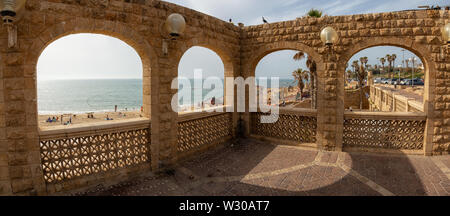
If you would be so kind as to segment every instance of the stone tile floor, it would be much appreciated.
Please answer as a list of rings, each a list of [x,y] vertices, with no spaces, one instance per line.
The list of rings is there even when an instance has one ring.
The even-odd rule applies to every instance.
[[[386,195],[390,196],[395,195],[431,195],[450,196],[450,156],[424,157],[426,156],[387,155],[364,153],[326,152],[289,146],[279,146],[251,139],[247,139],[234,146],[230,145],[204,153],[188,161],[180,163],[180,166],[171,171],[156,175],[150,174],[146,177],[141,177],[112,186],[100,186],[73,195],[102,196],[155,196],[190,195],[208,196],[212,195],[237,196],[279,195],[294,196],[312,195],[321,196],[371,195],[375,196]]]

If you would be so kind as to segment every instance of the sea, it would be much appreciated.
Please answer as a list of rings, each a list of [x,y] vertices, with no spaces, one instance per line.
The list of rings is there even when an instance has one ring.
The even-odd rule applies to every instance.
[[[114,111],[115,105],[117,105],[119,110],[139,110],[143,104],[142,79],[93,79],[91,80],[38,80],[38,110],[39,114],[60,114],[69,113],[76,114],[90,112],[101,112]],[[217,91],[213,94],[208,94],[213,90],[209,89],[204,89],[200,91],[196,91],[193,87],[190,91],[181,91],[179,94],[179,106],[185,106],[191,104],[197,104],[203,101],[210,101],[212,97],[216,98],[217,104],[223,104],[223,89]],[[292,79],[280,79],[280,87],[296,86],[296,82]],[[186,98],[191,93],[191,102],[182,100]],[[203,94],[196,100],[195,93],[199,94]],[[195,81],[191,79],[191,84]],[[270,87],[270,79],[268,83]]]

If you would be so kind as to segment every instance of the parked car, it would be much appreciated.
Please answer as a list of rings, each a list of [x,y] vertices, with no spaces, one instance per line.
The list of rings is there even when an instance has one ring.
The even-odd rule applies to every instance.
[[[381,83],[382,82],[382,78],[375,78],[374,81],[374,83]]]
[[[381,82],[383,84],[389,84],[390,82],[390,80],[386,78],[383,78]]]
[[[409,80],[405,82],[405,85],[409,85],[422,86],[424,85],[424,81],[421,79],[415,78],[417,79],[410,80],[412,79],[407,79]]]
[[[401,79],[403,80],[399,83],[402,85],[406,85],[406,83],[410,82],[411,79]]]
[[[393,85],[397,85],[399,80],[400,79],[395,78],[394,79],[390,79],[388,84]]]

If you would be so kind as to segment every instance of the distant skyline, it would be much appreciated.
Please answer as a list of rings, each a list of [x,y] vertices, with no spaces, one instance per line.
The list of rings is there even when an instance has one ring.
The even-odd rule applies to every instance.
[[[90,34],[76,34],[64,37],[50,44],[43,52],[39,60],[37,69],[38,73],[38,80],[59,79],[142,79],[142,63],[136,51],[121,40],[109,36]],[[383,0],[379,1],[361,0],[347,1],[339,0],[335,1],[323,0],[308,1],[304,0],[248,0],[244,1],[238,0],[219,1],[203,0],[168,0],[168,1],[226,20],[232,18],[234,23],[242,22],[246,25],[262,24],[262,15],[270,22],[275,22],[294,19],[305,15],[308,10],[312,8],[321,10],[326,14],[332,16],[393,11],[415,9],[420,5],[446,5],[448,1],[440,0],[401,0],[393,1]],[[186,53],[179,65],[181,75],[191,76],[193,69],[203,69],[206,76],[218,75],[223,76],[223,64],[215,53],[206,49],[192,48]],[[291,76],[292,68],[300,62],[294,62],[279,64],[282,59],[288,60],[292,59],[292,52],[287,51],[276,54],[269,58],[264,58],[262,63],[257,67],[257,74],[271,75],[276,74],[282,77]],[[376,58],[395,53],[400,64],[402,55],[401,48],[388,48],[373,48],[369,50],[365,50],[351,59],[359,59],[360,55],[369,57],[369,64],[374,64]],[[408,50],[405,54],[411,54]],[[303,64],[302,68],[306,69]]]
[[[395,54],[397,57],[395,61],[395,67],[397,67],[402,64],[403,59],[403,55],[405,60],[411,58],[416,58],[419,60],[415,62],[416,67],[418,66],[417,65],[422,63],[421,59],[413,53],[410,51],[399,47],[387,46],[376,46],[378,47],[374,47],[367,49],[365,49],[355,54],[350,60],[348,64],[350,69],[353,61],[358,60],[358,62],[361,57],[368,57],[368,64],[373,65],[380,65],[381,67],[381,62],[378,60],[381,58],[385,58],[386,60],[385,66],[387,66],[388,62],[386,58],[386,54],[390,55]],[[409,62],[409,67],[411,67],[413,63]],[[404,52],[401,50],[405,50]]]

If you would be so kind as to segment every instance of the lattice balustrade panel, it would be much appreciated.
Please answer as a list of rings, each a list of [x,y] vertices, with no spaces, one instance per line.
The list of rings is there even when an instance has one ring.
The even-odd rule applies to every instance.
[[[303,116],[300,114],[280,114],[277,123],[261,123],[261,116],[266,115],[262,113],[251,113],[251,133],[255,135],[276,138],[286,140],[294,141],[304,143],[316,143],[316,137],[317,121],[316,117],[310,116]]]
[[[232,115],[229,113],[222,114],[185,121],[183,121],[178,123],[178,152],[182,153],[197,149],[201,147],[209,145],[218,141],[219,140],[232,136]]]
[[[63,138],[61,139],[41,139],[40,143],[42,167],[44,174],[44,178],[47,183],[55,183],[93,174],[110,171],[115,169],[131,167],[137,165],[150,162],[150,128],[143,128],[121,131],[117,132],[101,133],[95,135]]]
[[[405,120],[384,120],[362,119],[346,119],[344,122],[344,128],[343,137],[344,147],[364,147],[403,150],[421,150],[423,147],[425,127],[425,121],[417,120],[419,121]]]

